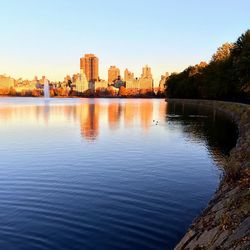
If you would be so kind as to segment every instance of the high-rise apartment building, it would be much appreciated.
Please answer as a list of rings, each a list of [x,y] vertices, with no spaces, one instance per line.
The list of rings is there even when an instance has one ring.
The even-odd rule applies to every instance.
[[[82,93],[87,90],[89,89],[89,83],[87,79],[83,69],[81,69],[80,71],[80,75],[79,73],[78,77],[74,83],[75,85],[75,89],[77,92],[81,92]]]
[[[133,81],[134,79],[134,73],[131,72],[126,68],[124,72],[124,81]]]
[[[126,83],[126,88],[129,89],[140,89],[140,82],[138,78],[134,78],[131,80],[127,80]]]
[[[139,79],[140,85],[140,89],[152,89],[153,87],[153,80],[151,70],[151,68],[146,65],[146,66],[142,68],[142,72],[140,80]]]
[[[159,91],[164,92],[165,88],[165,85],[167,78],[168,80],[169,74],[170,73],[166,72],[165,75],[161,75],[161,79],[159,83]]]
[[[146,66],[142,68],[142,71],[141,78],[152,78],[151,69],[147,64]]]
[[[14,87],[15,83],[15,80],[12,78],[4,75],[0,75],[0,89],[1,87],[5,88],[9,88]]]
[[[84,72],[88,81],[91,82],[95,82],[99,80],[99,59],[93,54],[85,54],[85,56],[81,58],[80,59],[80,70],[81,68]]]
[[[108,83],[112,83],[116,80],[117,80],[120,75],[120,69],[115,66],[110,66],[109,70],[108,71]]]

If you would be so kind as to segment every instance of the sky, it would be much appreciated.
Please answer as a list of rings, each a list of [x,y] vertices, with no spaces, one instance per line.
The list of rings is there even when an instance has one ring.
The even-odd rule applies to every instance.
[[[79,58],[86,53],[94,53],[99,59],[99,74],[102,79],[107,79],[107,72],[110,65],[115,65],[120,68],[122,76],[126,67],[140,77],[142,67],[147,64],[152,68],[153,76],[157,82],[163,72],[179,72],[191,65],[195,65],[201,61],[208,61],[219,46],[226,42],[235,42],[240,35],[250,28],[250,0],[211,0],[207,1],[191,0],[97,0],[0,0],[0,74],[5,74],[17,77],[32,79],[36,76],[40,77],[44,74],[50,80],[62,80],[65,75],[79,72]]]

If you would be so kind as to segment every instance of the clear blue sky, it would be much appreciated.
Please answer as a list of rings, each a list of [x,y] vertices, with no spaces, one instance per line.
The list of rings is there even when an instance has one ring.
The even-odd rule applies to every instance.
[[[7,0],[0,2],[0,25],[1,29],[0,48],[0,74],[5,73],[15,77],[32,78],[36,75],[45,75],[52,80],[60,80],[67,74],[72,74],[79,71],[79,58],[85,53],[95,53],[100,59],[100,74],[101,78],[107,78],[107,70],[110,65],[117,65],[122,71],[127,67],[137,75],[141,74],[141,67],[146,64],[151,65],[154,77],[158,80],[160,75],[167,71],[180,71],[190,65],[196,64],[203,60],[208,61],[219,46],[225,42],[233,42],[250,27],[250,0],[211,0],[207,1],[189,0],[129,0],[123,1],[111,0]]]

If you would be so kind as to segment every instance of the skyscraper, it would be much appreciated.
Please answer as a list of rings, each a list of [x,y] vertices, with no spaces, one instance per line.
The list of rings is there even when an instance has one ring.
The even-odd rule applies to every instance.
[[[99,69],[98,65],[99,63],[99,59],[93,54],[85,54],[85,56],[81,58],[80,59],[80,70],[81,68],[84,72],[88,81],[91,82],[95,82],[99,80]]]
[[[116,80],[117,80],[120,75],[120,69],[115,66],[110,66],[109,70],[108,71],[108,83],[112,83]]]
[[[78,92],[82,92],[82,93],[87,90],[89,89],[89,84],[87,80],[86,76],[83,69],[81,69],[80,71],[80,75],[79,73],[78,77],[75,82],[75,90]]]
[[[161,75],[161,79],[159,83],[159,90],[160,92],[164,92],[165,88],[165,84],[168,77],[169,77],[169,73],[167,72],[166,71],[165,75]]]
[[[139,79],[140,85],[140,89],[152,89],[153,87],[153,80],[151,70],[151,68],[146,65],[146,66],[142,68],[142,72],[140,80]]]
[[[146,66],[142,68],[142,71],[141,78],[152,78],[151,69],[147,64]]]
[[[131,72],[126,68],[124,72],[124,80],[126,81],[130,81],[134,80],[134,74]]]
[[[0,87],[7,88],[9,88],[14,87],[15,83],[15,80],[12,78],[5,75],[0,75]]]

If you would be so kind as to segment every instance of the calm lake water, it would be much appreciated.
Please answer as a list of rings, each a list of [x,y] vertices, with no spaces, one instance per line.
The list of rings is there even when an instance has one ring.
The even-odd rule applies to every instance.
[[[212,108],[208,110],[180,104],[168,104],[164,100],[140,99],[53,99],[47,102],[38,98],[0,98],[0,249],[9,250],[50,249],[57,250],[68,249],[72,250],[89,249],[172,249],[185,232],[192,221],[205,207],[218,185],[221,173],[219,165],[236,141],[236,127],[222,116],[214,112]]]

